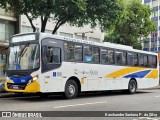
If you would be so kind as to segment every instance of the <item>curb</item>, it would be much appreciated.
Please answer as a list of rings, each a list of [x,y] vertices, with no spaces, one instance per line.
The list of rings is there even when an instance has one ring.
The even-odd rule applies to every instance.
[[[158,86],[150,88],[145,88],[141,90],[153,90],[160,89],[160,85],[158,85]]]
[[[4,93],[0,93],[0,98],[5,98],[14,97],[15,95],[16,94],[12,93],[2,92]]]

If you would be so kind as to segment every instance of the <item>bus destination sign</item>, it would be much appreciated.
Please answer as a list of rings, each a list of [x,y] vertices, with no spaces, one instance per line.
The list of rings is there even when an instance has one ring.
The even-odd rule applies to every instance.
[[[36,35],[34,34],[30,34],[28,35],[24,35],[18,36],[14,36],[11,40],[12,43],[21,42],[27,41],[31,41],[36,40]]]

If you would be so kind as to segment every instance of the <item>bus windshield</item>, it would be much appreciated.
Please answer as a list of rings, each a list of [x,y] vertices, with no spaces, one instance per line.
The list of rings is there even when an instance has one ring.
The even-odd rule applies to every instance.
[[[9,53],[8,64],[7,69],[10,70],[26,70],[35,69],[39,67],[40,63],[40,54],[39,45],[37,44],[33,44],[27,43],[29,44],[23,45],[11,46],[9,49]]]

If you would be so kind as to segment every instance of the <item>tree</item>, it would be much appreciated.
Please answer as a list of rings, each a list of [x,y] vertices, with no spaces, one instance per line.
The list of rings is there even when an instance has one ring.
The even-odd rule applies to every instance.
[[[106,28],[103,27],[106,26],[109,28],[113,27],[114,24],[118,21],[121,16],[123,11],[123,7],[120,3],[121,0],[39,0],[41,1],[35,0],[0,0],[0,3],[1,7],[9,11],[11,11],[17,14],[18,15],[22,15],[22,14],[26,15],[32,27],[34,32],[36,31],[35,27],[32,21],[40,17],[41,19],[41,32],[45,32],[45,30],[48,19],[53,19],[56,23],[54,27],[53,25],[53,30],[52,34],[53,34],[58,30],[60,26],[66,23],[66,22],[72,25],[76,25],[80,27],[86,24],[90,24],[93,28],[98,25],[100,26],[102,30]]]
[[[110,33],[106,35],[105,40],[106,41],[112,41],[110,39],[111,37],[115,39],[113,41],[116,43],[120,43],[126,45],[133,46],[134,44],[138,44],[139,39],[140,41],[140,43],[142,38],[145,38],[155,30],[155,23],[150,20],[150,16],[152,12],[153,11],[149,8],[150,7],[141,3],[141,0],[127,0],[125,3],[125,11],[123,16],[124,16],[122,20],[117,24],[115,26],[114,30],[110,31]]]
[[[37,31],[33,23],[33,20],[40,18],[41,20],[41,32],[45,32],[45,29],[48,19],[52,19],[52,18],[57,21],[53,31],[54,34],[56,30],[69,19],[73,16],[80,15],[84,12],[85,8],[84,0],[74,0],[76,1],[70,0],[40,0],[42,1],[34,0],[0,0],[1,7],[7,10],[8,11],[14,12],[17,15],[26,15],[33,29],[33,32]],[[76,13],[78,14],[75,14]]]
[[[142,46],[141,43],[134,43],[133,46],[134,49],[142,50]]]

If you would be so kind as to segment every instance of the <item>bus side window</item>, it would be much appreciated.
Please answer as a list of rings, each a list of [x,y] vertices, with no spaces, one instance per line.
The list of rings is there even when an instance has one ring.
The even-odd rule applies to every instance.
[[[124,58],[123,60],[124,56],[123,58],[123,52],[121,51],[115,51],[116,64],[120,65],[124,65],[124,60],[123,62]]]
[[[157,68],[157,56],[152,56],[152,66],[153,68]]]
[[[64,43],[65,53],[65,60],[70,61],[74,61],[74,44],[72,43]]]
[[[82,46],[83,45],[72,43],[66,43],[68,42],[64,43],[65,53],[65,60],[68,61],[72,61],[79,62],[83,60],[82,53],[83,53]]]
[[[133,53],[128,52],[127,55],[127,63],[129,66],[133,66],[133,59],[134,61]]]
[[[138,66],[138,54],[136,53],[134,53],[134,66]]]
[[[92,52],[92,47],[90,46],[84,46],[84,62],[92,63],[93,59]]]
[[[47,63],[60,63],[60,48],[52,47],[45,47],[46,51],[45,49],[45,59]]]
[[[53,61],[53,51],[52,53],[53,49],[52,47],[46,47],[46,55],[45,53],[46,57],[45,55],[46,61],[48,63],[52,63]]]
[[[144,66],[144,56],[145,55],[141,54],[139,56],[139,66]]]
[[[93,51],[92,55],[93,53],[93,63],[99,63],[100,59],[99,60],[100,52],[100,51],[98,47],[93,47],[92,50],[93,48],[92,52]]]
[[[82,54],[83,52],[82,47],[83,49],[82,45],[75,44],[74,51],[74,60],[77,61],[82,61],[83,59]]]
[[[148,55],[148,65],[151,69],[152,65],[152,56],[150,55]]]
[[[53,51],[53,63],[58,63],[56,64],[60,63],[60,56],[61,52],[60,54],[60,48],[54,48]]]
[[[127,58],[126,52],[124,50],[122,53],[122,64],[125,65],[126,65],[127,61],[126,56]]]
[[[108,62],[108,53],[107,49],[101,49],[101,63],[103,64],[107,64]]]
[[[144,67],[148,67],[148,59],[147,55],[144,55]]]
[[[114,64],[115,63],[114,50],[108,50],[108,60],[109,64]]]

